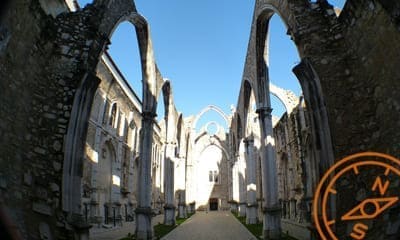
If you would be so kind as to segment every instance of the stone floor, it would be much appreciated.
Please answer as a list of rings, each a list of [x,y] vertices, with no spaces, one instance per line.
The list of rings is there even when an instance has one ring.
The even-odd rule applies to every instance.
[[[94,227],[90,229],[90,240],[117,240],[124,237],[129,233],[134,233],[136,224],[135,222],[127,222],[122,225],[123,226],[118,226],[114,228],[102,228]],[[153,226],[157,225],[158,223],[162,223],[164,215],[158,215],[153,218],[152,223]]]
[[[189,219],[175,229],[164,237],[163,236],[162,240],[179,240],[183,239],[204,240],[219,240],[223,239],[232,240],[256,240],[257,238],[248,231],[229,211],[212,211],[207,213],[205,212],[198,212]]]

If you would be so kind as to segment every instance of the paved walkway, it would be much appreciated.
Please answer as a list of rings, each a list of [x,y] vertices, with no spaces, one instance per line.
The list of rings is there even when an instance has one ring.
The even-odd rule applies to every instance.
[[[207,213],[203,212],[198,212],[189,219],[161,239],[164,240],[183,240],[187,239],[200,240],[256,240],[257,238],[248,231],[229,211],[212,211]]]
[[[91,228],[90,231],[90,240],[117,240],[122,238],[128,235],[128,233],[133,233],[135,232],[136,222],[125,222],[122,227],[110,228],[109,229],[103,228]],[[156,215],[152,220],[152,225],[154,226],[158,224],[163,222],[163,219],[164,215]]]

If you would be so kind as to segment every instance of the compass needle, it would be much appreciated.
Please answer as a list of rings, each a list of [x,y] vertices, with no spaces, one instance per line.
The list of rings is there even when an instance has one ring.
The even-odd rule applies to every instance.
[[[366,199],[354,208],[348,212],[340,218],[344,221],[350,220],[371,219],[372,219],[376,217],[385,210],[393,205],[397,202],[399,198],[397,197],[389,197],[385,198],[378,198]],[[365,208],[367,204],[373,204],[375,209],[374,213],[367,213],[365,212]]]

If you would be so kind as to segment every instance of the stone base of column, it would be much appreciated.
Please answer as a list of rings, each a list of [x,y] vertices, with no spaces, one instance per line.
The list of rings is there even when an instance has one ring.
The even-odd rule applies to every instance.
[[[257,204],[248,204],[246,210],[246,224],[257,224],[258,220],[257,215]]]
[[[268,208],[264,209],[263,233],[263,239],[266,240],[276,240],[281,239],[281,226],[280,213],[281,209],[278,207],[274,207],[276,208]]]
[[[171,226],[175,225],[176,222],[175,217],[176,208],[175,206],[171,204],[168,204],[164,206],[164,224],[170,226]]]
[[[246,208],[247,204],[245,203],[239,203],[239,210],[238,215],[242,217],[246,216],[246,210],[247,206]]]
[[[190,214],[194,213],[194,212],[193,208],[189,205],[188,207],[187,205],[187,213]]]
[[[152,217],[151,214],[151,208],[149,207],[139,207],[135,210],[136,216],[136,230],[135,235],[136,233],[136,239],[145,240],[149,240],[153,238],[153,230],[151,222]]]
[[[72,227],[74,234],[74,240],[89,240],[89,230],[92,226],[89,224],[83,221],[83,216],[81,215],[73,214],[68,221],[68,225],[69,223]]]
[[[179,204],[178,209],[178,217],[181,218],[187,218],[187,208],[186,204]]]
[[[196,209],[195,208],[195,202],[193,202],[189,204],[187,208],[188,210],[186,211],[190,214],[195,213]]]
[[[238,206],[237,202],[231,201],[230,204],[230,208],[231,212],[236,213],[238,213]]]

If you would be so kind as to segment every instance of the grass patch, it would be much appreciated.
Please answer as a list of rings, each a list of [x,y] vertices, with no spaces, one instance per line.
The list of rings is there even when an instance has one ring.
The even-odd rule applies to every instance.
[[[155,226],[154,227],[154,231],[155,239],[160,239],[164,236],[170,232],[185,221],[186,220],[191,217],[194,213],[190,213],[192,214],[188,214],[187,218],[176,218],[176,224],[173,226],[169,226],[162,224],[158,224]]]
[[[156,239],[160,239],[164,236],[170,232],[175,228],[177,227],[177,225],[173,226],[170,226],[162,224],[156,224],[158,225],[154,226],[154,234]]]
[[[170,226],[162,224],[158,224],[154,226],[154,235],[156,240],[160,239],[181,224],[186,220],[191,217],[194,213],[190,214],[189,213],[187,218],[176,218],[176,223],[174,226]],[[136,239],[134,235],[135,234],[127,233],[129,234],[125,237],[120,239],[121,240],[134,240]]]
[[[246,224],[246,217],[241,217],[234,213],[231,213],[251,232],[251,233],[259,239],[262,240],[263,226],[263,224],[262,223],[252,224]],[[296,240],[296,239],[286,234],[282,233],[282,240]]]

